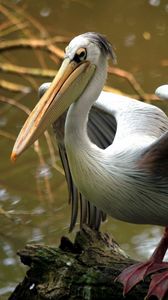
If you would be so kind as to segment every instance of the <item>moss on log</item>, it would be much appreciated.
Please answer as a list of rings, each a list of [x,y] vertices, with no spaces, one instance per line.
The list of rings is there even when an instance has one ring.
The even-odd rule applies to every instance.
[[[22,250],[18,252],[23,264],[30,266],[22,283],[17,286],[15,290],[9,298],[9,300],[63,300],[93,300],[122,299],[122,287],[120,283],[113,281],[125,267],[135,262],[127,256],[117,243],[106,234],[94,231],[85,226],[83,229],[76,234],[75,242],[73,243],[66,237],[62,237],[60,247],[56,248],[39,245],[28,245]],[[147,292],[148,283],[146,281],[138,285],[125,297],[125,299],[136,300],[144,299]]]

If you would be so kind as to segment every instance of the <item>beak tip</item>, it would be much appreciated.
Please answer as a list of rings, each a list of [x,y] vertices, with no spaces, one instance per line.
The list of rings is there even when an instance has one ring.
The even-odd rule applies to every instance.
[[[17,156],[16,152],[12,152],[11,157],[10,158],[13,163],[14,161],[15,163]]]

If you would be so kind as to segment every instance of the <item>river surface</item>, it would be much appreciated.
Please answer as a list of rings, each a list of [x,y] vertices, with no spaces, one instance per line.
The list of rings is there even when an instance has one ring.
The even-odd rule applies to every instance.
[[[118,59],[118,67],[133,73],[136,78],[146,93],[153,93],[158,86],[168,82],[168,48],[167,44],[168,28],[168,0],[131,0],[127,1],[121,0],[84,0],[65,0],[61,1],[55,0],[25,0],[23,1],[11,1],[41,23],[51,36],[60,35],[71,37],[83,32],[94,31],[104,33],[115,46]],[[2,214],[0,220],[0,299],[6,299],[17,284],[25,274],[26,268],[22,266],[16,254],[17,250],[22,248],[28,243],[39,243],[58,246],[61,235],[68,235],[69,214],[69,207],[67,201],[67,188],[64,176],[52,167],[49,153],[44,137],[40,141],[45,162],[45,166],[41,167],[39,159],[32,147],[18,160],[17,164],[12,164],[9,159],[14,140],[4,137],[0,137],[0,205],[10,216]],[[161,236],[162,228],[148,225],[133,225],[110,219],[102,226],[102,230],[114,236],[124,249],[133,257],[139,259],[145,259],[150,255]],[[16,137],[25,119],[25,114],[17,109],[5,106],[0,103],[0,129],[5,131]],[[34,56],[30,54],[30,50],[12,50],[5,58],[13,57],[12,62],[23,66],[39,66]],[[24,97],[1,89],[1,95],[16,99],[20,97],[20,102],[32,108],[37,100],[37,91],[32,90]],[[110,84],[126,93],[135,93],[126,81],[111,76]],[[0,77],[19,83],[25,83],[25,79],[6,73],[0,72]],[[54,69],[54,64],[46,60],[42,62],[45,67]],[[35,80],[36,86],[44,80]],[[78,225],[70,236],[73,238]],[[168,104],[164,104],[165,109]]]

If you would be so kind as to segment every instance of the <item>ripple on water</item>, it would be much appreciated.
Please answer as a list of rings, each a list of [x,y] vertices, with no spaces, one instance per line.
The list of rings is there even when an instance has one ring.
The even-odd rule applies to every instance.
[[[38,167],[36,171],[36,177],[40,179],[41,178],[47,178],[45,177],[50,178],[52,177],[51,167],[50,169],[49,165],[45,164],[46,165],[38,166]]]

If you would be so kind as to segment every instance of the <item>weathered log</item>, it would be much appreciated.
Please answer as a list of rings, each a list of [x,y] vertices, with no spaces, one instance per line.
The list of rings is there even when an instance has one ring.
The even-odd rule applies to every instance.
[[[63,237],[59,248],[55,248],[41,245],[28,245],[22,250],[18,252],[23,264],[30,266],[22,283],[17,286],[15,290],[9,298],[9,300],[63,300],[67,299],[72,300],[85,300],[122,299],[122,285],[114,280],[125,267],[135,262],[127,256],[117,243],[106,234],[94,231],[85,226],[83,229],[76,234],[75,242],[73,244],[68,238]],[[148,279],[134,288],[125,298],[130,300],[143,299],[147,293]]]

